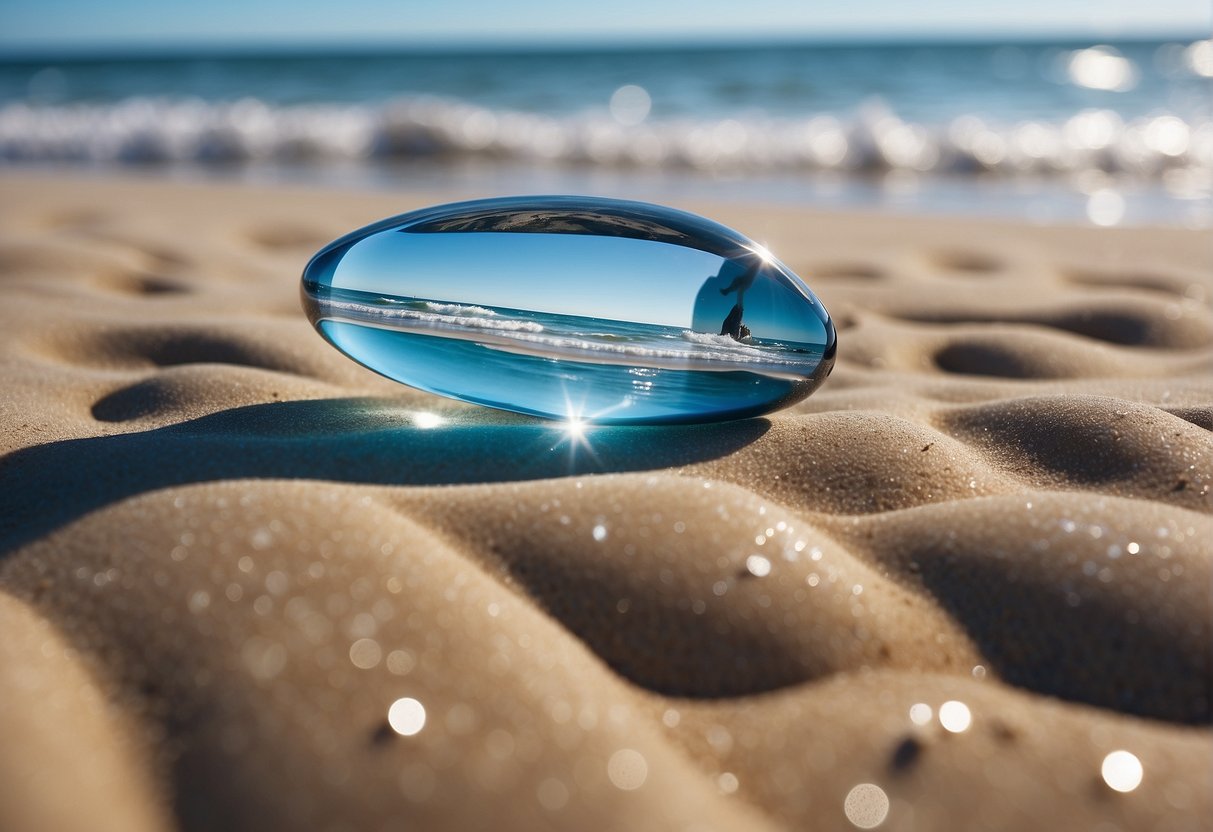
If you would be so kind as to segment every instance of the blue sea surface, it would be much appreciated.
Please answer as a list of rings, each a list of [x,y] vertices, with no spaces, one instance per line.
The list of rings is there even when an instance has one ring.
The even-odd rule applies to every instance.
[[[580,422],[644,424],[740,418],[771,410],[782,402],[801,398],[813,385],[824,354],[822,345],[750,337],[743,340],[668,326],[590,317],[413,299],[378,297],[355,291],[328,288],[320,298],[317,327],[338,349],[376,372],[419,389],[513,411]]]
[[[1076,218],[1102,224],[1145,222],[1203,225],[1211,219],[1208,197],[1213,176],[1213,41],[1184,39],[1094,42],[760,44],[562,50],[277,52],[107,56],[0,56],[0,164],[147,167],[161,172],[317,181],[363,187],[463,189],[467,193],[581,191],[655,198],[672,195],[770,198],[791,202],[1008,214],[1041,220]]]

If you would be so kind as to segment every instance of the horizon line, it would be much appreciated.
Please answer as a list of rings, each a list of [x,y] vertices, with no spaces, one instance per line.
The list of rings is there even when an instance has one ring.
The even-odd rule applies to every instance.
[[[0,45],[0,61],[28,61],[54,58],[73,60],[100,58],[152,59],[190,55],[206,56],[297,55],[390,52],[423,54],[500,53],[561,53],[587,51],[614,52],[751,48],[765,46],[792,47],[841,47],[867,45],[1005,45],[1087,42],[1095,44],[1113,41],[1124,43],[1151,42],[1162,40],[1193,41],[1210,38],[1210,32],[1172,27],[1117,32],[1082,29],[1041,31],[1032,29],[1014,30],[935,31],[913,30],[862,32],[851,29],[812,33],[760,32],[725,35],[704,32],[687,35],[586,34],[526,38],[464,37],[417,39],[396,39],[371,36],[321,40],[306,38],[277,40],[260,38],[151,40],[141,39],[103,43],[74,43],[38,42]]]

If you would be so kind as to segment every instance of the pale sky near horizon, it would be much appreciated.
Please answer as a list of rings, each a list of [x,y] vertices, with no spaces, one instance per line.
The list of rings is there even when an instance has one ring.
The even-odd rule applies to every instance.
[[[317,44],[504,44],[703,40],[722,41],[770,36],[787,38],[1041,35],[1107,37],[1156,34],[1207,37],[1213,21],[1213,5],[1206,0],[1025,0],[983,3],[978,0],[867,0],[860,2],[769,0],[669,0],[613,0],[592,5],[559,0],[451,0],[425,3],[396,0],[211,0],[199,3],[175,3],[170,0],[5,0],[0,5],[0,50],[77,49],[171,46],[213,46]]]

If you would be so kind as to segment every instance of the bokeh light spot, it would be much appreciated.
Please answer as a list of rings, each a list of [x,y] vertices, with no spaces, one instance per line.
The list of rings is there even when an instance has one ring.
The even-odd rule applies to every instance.
[[[647,778],[648,770],[647,760],[641,753],[635,750],[625,748],[617,751],[612,755],[608,763],[607,770],[608,776],[613,785],[622,790],[629,791],[640,788]]]
[[[939,720],[944,729],[952,733],[960,733],[965,731],[970,727],[972,720],[970,709],[962,702],[952,700],[942,704],[939,709]]]
[[[422,730],[426,721],[426,711],[422,703],[413,698],[406,697],[395,700],[390,707],[388,713],[388,721],[391,728],[398,734],[405,736],[414,736]]]
[[[887,817],[890,805],[888,797],[882,788],[872,783],[862,783],[853,787],[847,795],[844,802],[844,811],[849,821],[855,826],[862,829],[871,829],[880,825]]]
[[[1104,758],[1101,768],[1101,774],[1106,784],[1113,790],[1124,793],[1134,791],[1142,781],[1144,772],[1142,764],[1137,756],[1126,750],[1117,750],[1110,753]]]

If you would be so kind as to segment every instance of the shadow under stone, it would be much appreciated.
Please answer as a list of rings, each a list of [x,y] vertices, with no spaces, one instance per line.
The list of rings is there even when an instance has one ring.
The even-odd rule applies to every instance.
[[[765,418],[714,424],[652,427],[586,427],[582,435],[559,423],[487,410],[457,410],[445,413],[420,412],[400,403],[376,399],[331,399],[260,404],[231,409],[173,425],[124,434],[60,441],[18,450],[0,459],[0,557],[95,509],[143,493],[180,485],[243,478],[326,480],[362,484],[415,486],[516,481],[667,468],[724,456],[755,441],[771,427]]]

